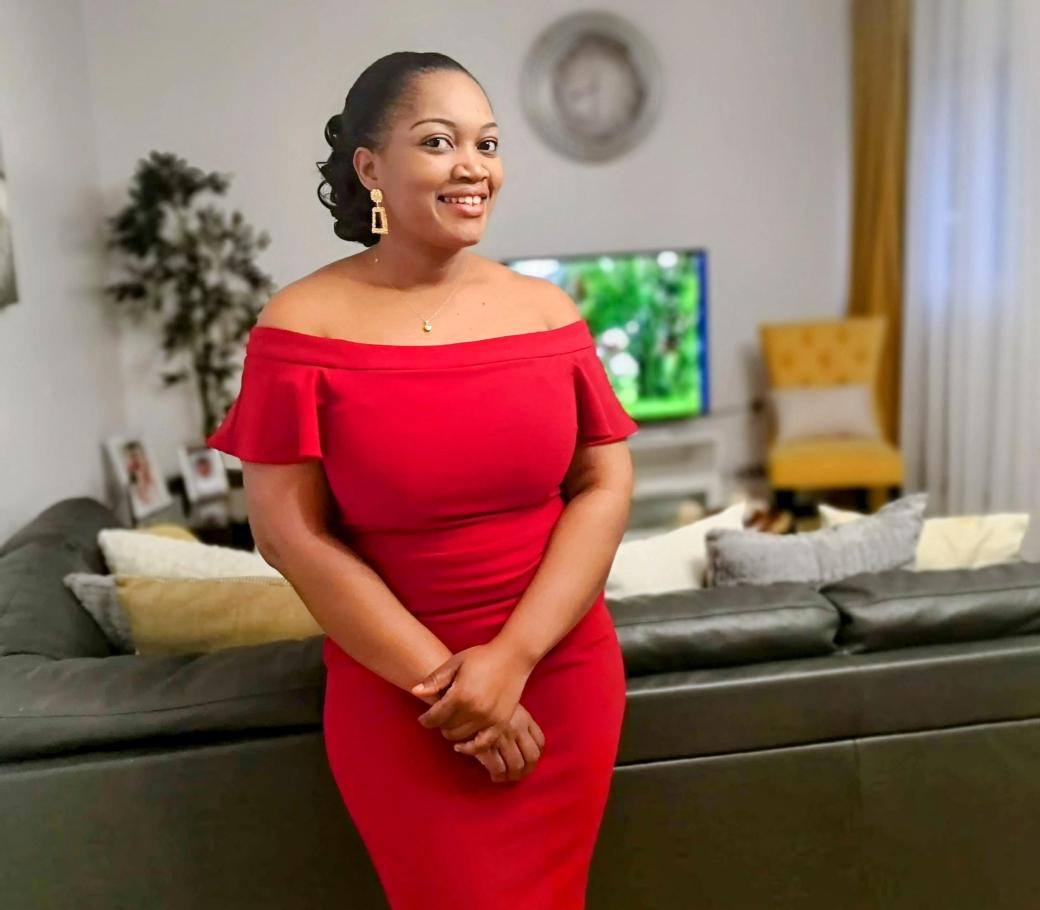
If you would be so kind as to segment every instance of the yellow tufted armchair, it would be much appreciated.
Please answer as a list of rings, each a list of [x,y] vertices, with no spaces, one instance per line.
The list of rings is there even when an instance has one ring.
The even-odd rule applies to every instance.
[[[874,413],[881,429],[888,425],[876,392],[881,350],[887,323],[884,316],[860,316],[841,319],[761,324],[760,336],[770,389],[865,382],[873,392]],[[868,509],[873,512],[889,499],[892,487],[901,489],[904,481],[904,460],[896,444],[880,429],[881,438],[849,436],[807,437],[777,441],[775,416],[771,407],[768,415],[767,471],[770,484],[780,497],[796,490],[854,488],[865,490]]]

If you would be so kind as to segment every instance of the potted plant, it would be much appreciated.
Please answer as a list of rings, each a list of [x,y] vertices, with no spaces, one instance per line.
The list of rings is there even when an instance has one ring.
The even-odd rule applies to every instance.
[[[167,361],[176,357],[189,362],[184,367],[162,372],[164,388],[193,378],[202,405],[204,438],[214,430],[234,399],[226,384],[238,368],[237,354],[266,298],[276,289],[273,280],[258,268],[253,258],[270,244],[268,233],[255,231],[237,210],[227,216],[223,210],[196,200],[202,193],[224,194],[231,177],[216,173],[207,174],[173,154],[154,151],[139,163],[129,188],[130,202],[108,221],[110,232],[106,248],[120,250],[128,277],[106,287],[106,291],[138,323],[151,312],[161,320],[163,350]]]

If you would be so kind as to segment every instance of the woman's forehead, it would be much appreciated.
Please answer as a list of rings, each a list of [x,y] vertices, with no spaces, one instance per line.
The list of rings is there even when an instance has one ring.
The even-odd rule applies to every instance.
[[[461,125],[471,125],[478,126],[494,119],[487,99],[482,89],[472,78],[462,73],[446,71],[426,74],[418,78],[407,107],[415,120],[427,117],[440,117],[455,121]]]

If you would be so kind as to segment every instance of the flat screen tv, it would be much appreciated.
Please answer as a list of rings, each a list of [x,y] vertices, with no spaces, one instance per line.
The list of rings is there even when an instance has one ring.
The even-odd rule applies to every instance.
[[[568,293],[577,304],[596,341],[597,350],[620,402],[634,419],[639,422],[705,415],[709,410],[707,251],[700,249],[653,250],[507,259],[502,262],[516,272],[550,280]]]

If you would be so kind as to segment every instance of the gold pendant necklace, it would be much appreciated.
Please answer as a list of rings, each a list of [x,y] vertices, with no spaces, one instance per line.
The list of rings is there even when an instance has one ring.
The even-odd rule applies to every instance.
[[[433,329],[431,320],[454,296],[456,292],[460,287],[469,267],[470,257],[467,257],[462,274],[456,283],[451,293],[434,312],[430,318],[424,318],[412,308],[418,317],[422,320],[423,326],[423,330],[428,333]],[[392,284],[388,285],[403,294],[406,292]],[[374,262],[378,263],[378,257],[374,257]],[[411,302],[407,303],[411,308]]]

